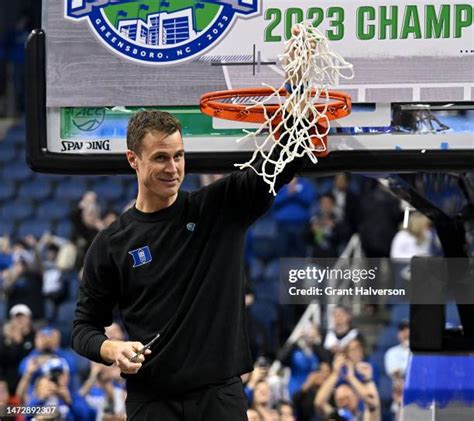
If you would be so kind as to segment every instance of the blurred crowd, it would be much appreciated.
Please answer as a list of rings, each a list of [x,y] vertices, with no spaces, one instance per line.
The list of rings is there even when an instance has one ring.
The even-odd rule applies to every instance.
[[[317,326],[310,324],[304,327],[299,338],[289,351],[281,367],[275,370],[268,358],[261,356],[256,359],[254,370],[245,380],[245,390],[249,402],[248,419],[261,421],[320,420],[370,420],[381,420],[381,403],[377,387],[378,368],[368,361],[364,338],[351,323],[350,310],[339,305],[332,311],[334,328],[322,337]],[[58,412],[58,419],[75,420],[116,420],[125,419],[124,410],[125,393],[124,382],[117,367],[88,362],[72,352],[61,338],[61,331],[50,325],[37,325],[28,306],[16,303],[9,311],[9,319],[4,323],[0,340],[0,405],[26,404],[30,406],[55,406]],[[384,368],[393,380],[393,413],[399,410],[404,377],[409,353],[408,342],[408,327],[406,323],[400,325],[398,334],[399,344],[386,351]],[[123,330],[117,322],[105,329],[109,338],[120,340],[125,338]]]
[[[124,382],[117,367],[90,363],[74,354],[68,347],[62,345],[61,333],[57,328],[47,325],[35,328],[31,310],[25,304],[17,304],[9,310],[9,320],[4,323],[0,342],[0,368],[2,375],[1,385],[0,406],[8,405],[22,405],[48,407],[56,407],[54,417],[44,419],[73,420],[125,420],[125,397]],[[116,323],[105,329],[109,338],[124,339],[123,329]],[[31,416],[19,415],[16,420],[31,419]]]
[[[400,407],[405,372],[409,351],[407,322],[398,322],[396,344],[382,349],[384,359],[375,361],[370,357],[377,345],[366,339],[353,317],[351,309],[342,305],[325,307],[321,323],[307,322],[298,328],[295,341],[287,341],[304,310],[304,306],[286,306],[278,304],[278,262],[280,257],[338,257],[354,233],[359,236],[366,256],[375,257],[404,257],[431,253],[434,238],[428,219],[415,213],[406,228],[399,228],[403,217],[400,202],[373,180],[339,174],[334,177],[316,179],[296,178],[277,195],[273,208],[250,229],[248,237],[246,262],[248,277],[246,298],[251,349],[255,362],[254,371],[244,378],[249,405],[248,420],[302,421],[395,419]],[[31,235],[20,238],[1,237],[0,242],[0,287],[4,317],[0,337],[0,404],[54,405],[60,412],[60,420],[124,420],[125,386],[116,368],[92,363],[73,353],[69,345],[71,326],[84,255],[97,233],[117,218],[118,212],[108,210],[94,191],[86,191],[69,213],[73,229],[68,239],[45,232],[39,239]],[[110,338],[124,339],[125,334],[118,320],[105,331]],[[389,398],[379,395],[380,379],[390,379]],[[207,184],[220,176],[200,176],[200,185]]]
[[[309,324],[303,327],[297,340],[286,352],[280,366],[263,357],[257,358],[254,369],[246,383],[245,389],[249,402],[248,418],[255,421],[280,420],[322,421],[327,420],[382,420],[382,402],[378,389],[381,371],[390,377],[392,384],[390,406],[384,419],[397,419],[400,410],[403,385],[409,354],[409,328],[407,322],[401,322],[398,327],[398,344],[388,349],[384,356],[383,366],[379,367],[370,360],[365,339],[352,322],[350,310],[342,306],[336,306],[332,312],[333,329],[326,331],[323,337],[317,325]]]

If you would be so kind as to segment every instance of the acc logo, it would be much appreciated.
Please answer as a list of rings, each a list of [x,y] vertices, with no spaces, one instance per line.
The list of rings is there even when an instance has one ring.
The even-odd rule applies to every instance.
[[[87,20],[97,36],[104,45],[123,57],[136,62],[161,65],[171,64],[189,60],[202,54],[218,42],[229,28],[235,17],[252,17],[260,13],[260,0],[91,0],[65,0],[65,18],[75,21]]]
[[[101,108],[75,108],[72,113],[72,122],[79,130],[88,132],[93,131],[97,129],[101,126],[104,121],[105,117],[105,110],[102,106]]]

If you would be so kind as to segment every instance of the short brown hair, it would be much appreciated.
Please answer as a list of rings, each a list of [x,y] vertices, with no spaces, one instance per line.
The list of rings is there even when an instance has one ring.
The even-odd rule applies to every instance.
[[[127,148],[139,155],[142,142],[144,138],[148,133],[156,131],[170,135],[178,131],[181,133],[181,123],[172,115],[170,113],[156,110],[145,110],[137,113],[129,120],[127,131]]]

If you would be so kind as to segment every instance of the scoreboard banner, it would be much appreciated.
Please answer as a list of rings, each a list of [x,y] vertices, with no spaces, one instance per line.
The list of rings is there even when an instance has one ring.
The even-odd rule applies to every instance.
[[[330,39],[332,48],[354,64],[356,79],[341,82],[339,89],[344,89],[358,102],[471,101],[473,97],[474,39],[472,3],[464,0],[349,0],[313,2],[302,0],[144,0],[44,0],[43,26],[46,32],[47,76],[47,107],[151,106],[196,106],[202,94],[208,91],[259,86],[263,83],[279,85],[283,76],[278,56],[284,48],[283,43],[290,38],[292,24],[308,19]]]

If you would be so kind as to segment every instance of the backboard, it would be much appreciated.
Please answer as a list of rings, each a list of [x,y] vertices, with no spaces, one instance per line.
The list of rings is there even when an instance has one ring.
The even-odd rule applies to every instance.
[[[350,93],[354,105],[352,115],[334,123],[329,140],[330,155],[305,170],[314,173],[349,171],[359,172],[460,171],[474,169],[474,38],[472,5],[460,0],[376,0],[341,0],[338,4],[325,0],[313,5],[305,1],[255,0],[43,0],[43,29],[31,35],[28,46],[28,162],[37,171],[76,173],[121,173],[130,171],[124,155],[126,124],[133,112],[148,107],[171,111],[183,122],[188,171],[205,172],[232,170],[234,162],[245,162],[254,148],[253,141],[235,143],[251,125],[212,118],[199,113],[199,99],[205,92],[229,89],[260,87],[264,83],[278,87],[284,77],[279,57],[295,23],[308,19],[329,38],[332,48],[354,64],[355,79],[341,81],[335,89]]]

